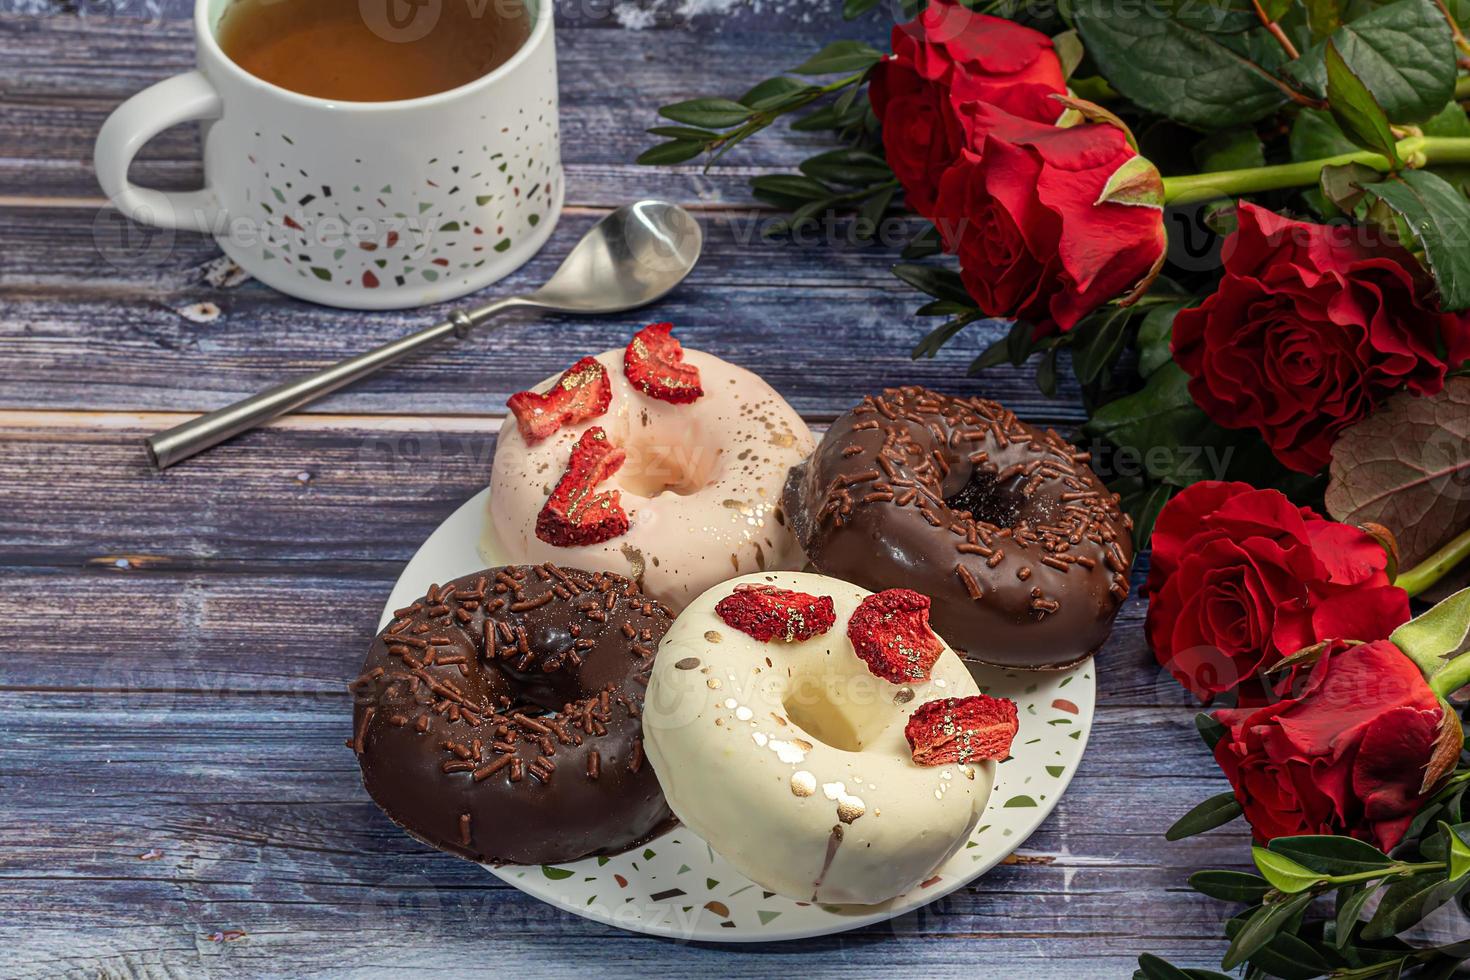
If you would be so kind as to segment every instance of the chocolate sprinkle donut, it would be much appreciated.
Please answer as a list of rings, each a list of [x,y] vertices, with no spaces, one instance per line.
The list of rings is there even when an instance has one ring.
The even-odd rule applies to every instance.
[[[348,745],[356,753],[369,795],[404,830],[431,845],[479,862],[542,864],[625,850],[649,838],[672,820],[652,767],[644,759],[641,720],[644,691],[659,641],[673,622],[670,613],[624,577],[545,565],[488,569],[430,589],[422,599],[395,613],[392,623],[373,641],[360,676],[353,682],[354,726]]]
[[[791,471],[782,500],[793,530],[815,568],[868,589],[909,588],[931,596],[933,627],[966,659],[1003,666],[1035,669],[1067,667],[1085,659],[1103,643],[1127,590],[1132,553],[1131,522],[1087,464],[1088,457],[1052,431],[1026,425],[995,401],[947,396],[919,387],[906,387],[871,396],[835,421],[812,457]]]

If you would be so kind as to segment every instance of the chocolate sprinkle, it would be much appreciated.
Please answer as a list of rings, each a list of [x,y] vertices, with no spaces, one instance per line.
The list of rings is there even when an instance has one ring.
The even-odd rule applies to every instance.
[[[791,471],[782,499],[791,526],[811,562],[822,572],[872,590],[909,587],[932,598],[931,624],[964,658],[1003,666],[1039,669],[1069,667],[1101,647],[1126,592],[1132,555],[1131,522],[1087,464],[1088,458],[1052,430],[1029,427],[996,401],[949,396],[909,386],[870,397],[835,421],[811,458]]]
[[[362,672],[350,687],[355,703],[353,736],[347,743],[358,756],[366,788],[377,804],[413,835],[443,849],[480,862],[543,864],[626,850],[660,831],[671,819],[652,768],[644,765],[641,734],[642,696],[655,649],[672,622],[672,615],[622,576],[541,565],[486,570],[431,589],[423,600],[405,608],[373,643]],[[614,773],[603,759],[629,760]]]

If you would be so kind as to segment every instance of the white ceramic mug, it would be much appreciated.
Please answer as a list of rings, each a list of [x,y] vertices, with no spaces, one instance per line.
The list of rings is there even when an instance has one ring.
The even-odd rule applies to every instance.
[[[361,309],[405,308],[452,299],[482,288],[508,274],[532,256],[548,238],[561,212],[564,186],[560,157],[552,3],[548,0],[530,0],[535,20],[529,39],[506,63],[475,81],[436,95],[391,102],[341,102],[301,95],[254,77],[231,61],[216,41],[217,24],[229,0],[197,0],[194,21],[199,69],[164,80],[128,99],[103,123],[95,148],[96,171],[103,189],[119,210],[141,223],[213,234],[226,254],[250,274],[284,293],[329,305]],[[165,192],[138,187],[126,179],[131,159],[149,139],[171,126],[192,120],[202,124],[205,186],[197,191]],[[441,4],[468,0],[427,0],[412,7],[413,16],[437,16]],[[377,6],[390,11],[397,0],[362,0],[365,17]]]

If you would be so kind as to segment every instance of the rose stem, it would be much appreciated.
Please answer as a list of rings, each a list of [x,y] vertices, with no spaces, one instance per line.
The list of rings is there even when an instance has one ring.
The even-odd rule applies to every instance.
[[[1429,681],[1430,688],[1442,698],[1448,699],[1451,694],[1470,684],[1470,653],[1463,653],[1449,661],[1435,673]]]
[[[1365,150],[1318,159],[1270,166],[1164,178],[1166,204],[1178,204],[1212,200],[1273,190],[1317,185],[1322,171],[1326,166],[1359,163],[1384,173],[1393,169],[1392,162],[1380,154]],[[1411,136],[1397,143],[1398,155],[1413,166],[1421,168],[1433,164],[1470,162],[1470,138],[1429,137]]]
[[[1416,566],[1399,574],[1394,582],[1411,596],[1418,595],[1435,584],[1447,573],[1470,555],[1470,528],[1448,542],[1432,555]]]

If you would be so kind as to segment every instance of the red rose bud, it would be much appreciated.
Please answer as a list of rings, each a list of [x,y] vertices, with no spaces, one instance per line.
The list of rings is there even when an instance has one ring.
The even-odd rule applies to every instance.
[[[605,367],[593,357],[584,357],[566,371],[545,394],[528,391],[518,392],[508,399],[507,406],[515,416],[521,433],[528,443],[535,444],[564,427],[603,415],[611,403],[611,384]]]
[[[1339,431],[1370,415],[1390,395],[1404,388],[1419,396],[1441,391],[1448,368],[1470,358],[1470,314],[1445,314],[1438,310],[1433,285],[1412,256],[1391,241],[1367,241],[1364,227],[1295,222],[1248,203],[1240,203],[1238,228],[1224,242],[1224,275],[1216,289],[1199,307],[1182,311],[1174,319],[1172,344],[1175,361],[1190,375],[1189,393],[1211,419],[1226,428],[1256,428],[1284,465],[1302,473],[1318,473],[1329,464],[1331,445]]]
[[[875,675],[896,684],[905,684],[929,680],[931,668],[945,647],[929,626],[930,598],[907,589],[889,589],[864,598],[849,620],[847,633],[857,655]]]
[[[788,642],[804,641],[826,633],[835,623],[835,611],[831,596],[817,596],[771,586],[741,585],[734,592],[717,603],[715,611],[726,624],[762,642],[778,639]]]
[[[1246,701],[1260,701],[1263,675],[1283,659],[1322,640],[1345,639],[1383,640],[1410,616],[1407,592],[1390,584],[1386,551],[1373,537],[1357,528],[1327,520],[1310,509],[1294,506],[1280,491],[1256,489],[1246,484],[1205,481],[1183,490],[1161,510],[1153,530],[1146,637],[1159,663],[1204,703],[1232,689]]]
[[[956,107],[971,100],[995,104],[1016,115],[1048,123],[1055,121],[1063,109],[1048,96],[1066,92],[1062,67],[1048,36],[1008,20],[976,13],[951,0],[937,0],[914,19],[892,30],[893,57],[874,66],[870,88],[871,105],[882,124],[885,157],[903,186],[908,205],[924,217],[932,217],[942,172],[957,159],[966,139]]]
[[[680,343],[671,335],[672,323],[651,324],[636,334],[625,350],[624,371],[629,381],[639,390],[650,397],[677,404],[685,404],[695,401],[703,394],[699,372],[696,367],[683,363],[683,352]]]
[[[911,716],[905,728],[905,736],[911,747],[914,762],[922,767],[985,761],[1001,761],[1008,757],[1019,727],[1017,706],[1013,701],[981,695],[930,701],[920,706]]]
[[[1388,640],[1378,640],[1364,645],[1332,644],[1309,669],[1299,693],[1284,690],[1282,699],[1264,708],[1221,710],[1214,716],[1227,729],[1214,751],[1259,842],[1305,834],[1346,835],[1366,840],[1387,851],[1399,843],[1414,816],[1435,787],[1426,784],[1426,769],[1436,755],[1445,710],[1415,664]]]
[[[629,529],[629,521],[620,504],[620,493],[615,490],[595,493],[594,488],[614,474],[624,461],[625,451],[612,445],[601,426],[593,426],[585,431],[573,449],[568,467],[538,515],[536,526],[537,539],[561,547],[597,544],[619,536]]]
[[[958,253],[964,284],[979,308],[989,316],[1035,320],[1040,330],[1068,330],[1105,301],[1144,290],[1161,268],[1166,246],[1162,212],[1163,188],[1157,169],[1130,146],[1126,132],[1112,124],[1084,122],[1065,128],[1024,119],[982,102],[961,107],[962,123],[970,134],[970,146],[943,176],[933,218],[948,251]]]

